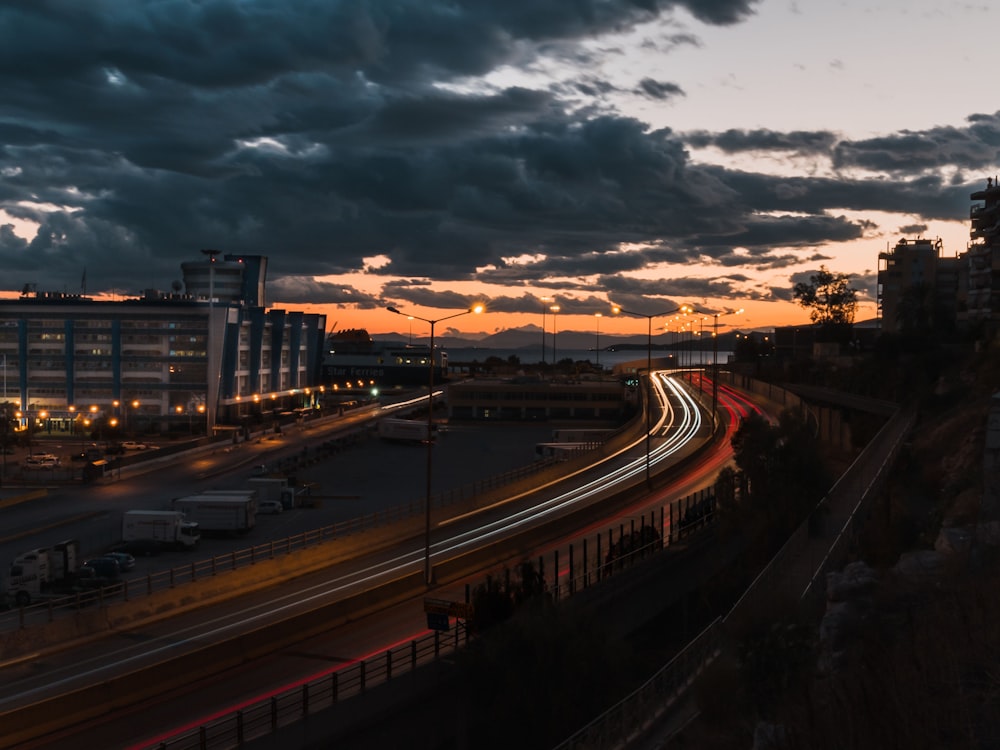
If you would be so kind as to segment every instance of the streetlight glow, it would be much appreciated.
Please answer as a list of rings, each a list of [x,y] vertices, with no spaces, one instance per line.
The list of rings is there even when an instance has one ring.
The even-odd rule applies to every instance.
[[[485,311],[485,306],[481,303],[476,303],[465,310],[437,319],[428,319],[413,315],[408,315],[391,306],[385,308],[390,312],[430,324],[430,337],[428,367],[428,386],[427,425],[426,444],[427,448],[426,461],[425,523],[424,579],[427,585],[433,585],[433,578],[430,555],[431,539],[431,502],[432,480],[433,443],[432,438],[433,425],[434,347],[435,325],[440,322],[469,314],[479,314]]]
[[[542,303],[542,324],[541,328],[542,332],[542,365],[546,365],[546,324],[545,319],[547,308],[546,303],[553,301],[553,298],[547,296],[543,296],[539,298]]]
[[[557,344],[556,340],[557,330],[557,314],[561,308],[559,305],[553,305],[549,308],[553,314],[553,331],[552,340],[553,362],[554,367],[557,363]]]
[[[600,320],[603,314],[600,312],[595,312],[596,328],[596,343],[595,347],[596,353],[596,363],[599,370],[600,368]]]

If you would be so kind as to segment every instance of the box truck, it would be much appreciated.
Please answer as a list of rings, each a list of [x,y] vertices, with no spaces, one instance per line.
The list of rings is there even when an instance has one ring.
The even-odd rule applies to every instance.
[[[174,510],[181,512],[189,522],[197,523],[202,533],[246,534],[256,525],[256,491],[210,491],[197,495],[179,498],[173,501]]]
[[[427,422],[416,420],[410,420],[398,418],[382,418],[378,423],[378,435],[382,440],[402,442],[423,442],[427,440],[429,432]]]
[[[258,503],[269,501],[280,502],[285,510],[295,506],[296,492],[295,488],[291,486],[287,477],[255,477],[247,480],[247,484],[258,492]]]
[[[130,510],[123,514],[122,536],[124,549],[133,553],[149,554],[167,548],[194,548],[200,539],[200,530],[197,523],[192,523],[186,520],[182,512],[171,510]]]

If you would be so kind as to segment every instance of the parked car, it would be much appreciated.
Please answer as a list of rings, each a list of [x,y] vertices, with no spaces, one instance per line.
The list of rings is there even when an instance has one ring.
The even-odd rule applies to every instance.
[[[282,502],[275,500],[265,500],[260,502],[257,511],[258,514],[280,514],[283,510]]]
[[[33,468],[54,468],[60,465],[60,459],[56,456],[52,454],[35,454],[26,457],[24,462],[25,466]]]
[[[94,558],[87,560],[82,567],[89,568],[95,571],[99,578],[111,580],[117,580],[121,572],[121,568],[118,560],[112,557],[102,556],[103,557]]]
[[[128,450],[145,450],[148,446],[144,443],[129,440],[131,441],[124,441],[121,445],[123,449]]]
[[[118,562],[120,570],[123,572],[131,570],[135,567],[135,559],[133,555],[124,551],[113,551],[105,554],[104,557],[113,558]]]

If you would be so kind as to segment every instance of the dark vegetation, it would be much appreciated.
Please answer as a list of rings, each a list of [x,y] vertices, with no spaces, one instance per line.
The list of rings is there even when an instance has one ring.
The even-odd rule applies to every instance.
[[[843,369],[809,362],[802,369],[824,384],[919,405],[919,422],[860,538],[853,559],[862,561],[876,573],[861,601],[861,612],[849,634],[850,647],[831,665],[818,624],[790,609],[761,613],[736,636],[740,645],[736,656],[715,665],[698,687],[699,720],[670,746],[702,749],[752,747],[786,750],[840,748],[1000,748],[1000,571],[997,545],[978,543],[949,557],[942,569],[922,577],[894,573],[901,556],[924,554],[934,549],[940,530],[979,526],[992,534],[996,519],[982,513],[985,419],[1000,380],[999,347],[933,336],[923,336],[883,337],[878,350]]]

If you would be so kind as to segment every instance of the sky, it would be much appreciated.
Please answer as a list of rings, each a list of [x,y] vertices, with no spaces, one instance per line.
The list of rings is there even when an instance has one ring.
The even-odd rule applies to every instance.
[[[39,290],[117,296],[170,288],[184,261],[202,260],[201,249],[268,256],[268,306],[327,313],[328,328],[366,327],[374,333],[408,329],[387,307],[442,324],[435,332],[476,334],[532,325],[628,334],[686,303],[736,329],[809,324],[791,289],[823,267],[849,276],[860,303],[856,320],[874,319],[878,256],[901,238],[941,238],[946,257],[961,254],[969,242],[970,195],[999,171],[1000,117],[993,84],[1000,10],[988,2],[719,0],[54,0],[0,0],[0,292],[15,295],[29,283]],[[483,302],[483,316],[458,314]],[[612,303],[634,314],[611,316]]]

